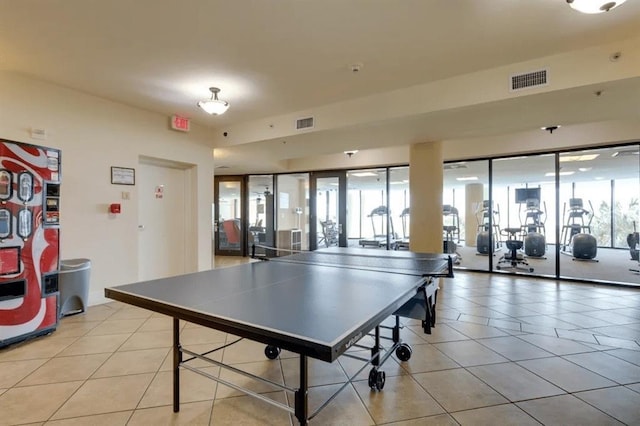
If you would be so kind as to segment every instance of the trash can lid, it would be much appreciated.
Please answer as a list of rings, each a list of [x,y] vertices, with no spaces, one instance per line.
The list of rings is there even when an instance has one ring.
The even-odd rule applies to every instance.
[[[82,269],[90,267],[91,263],[90,259],[80,258],[75,259],[60,260],[61,269]]]

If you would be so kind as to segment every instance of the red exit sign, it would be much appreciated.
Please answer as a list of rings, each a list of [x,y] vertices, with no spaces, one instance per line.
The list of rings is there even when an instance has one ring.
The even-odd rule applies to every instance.
[[[178,131],[189,132],[190,130],[190,119],[188,118],[177,115],[172,115],[171,118],[171,128]]]

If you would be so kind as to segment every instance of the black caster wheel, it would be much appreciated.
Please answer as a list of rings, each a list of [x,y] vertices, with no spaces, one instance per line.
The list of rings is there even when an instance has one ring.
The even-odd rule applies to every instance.
[[[370,388],[374,390],[378,390],[378,391],[382,390],[385,384],[386,375],[384,371],[379,371],[375,368],[372,368],[369,375],[368,383]]]
[[[496,269],[499,270],[502,268],[500,266],[496,266]]]
[[[268,359],[275,360],[279,355],[281,350],[277,347],[272,345],[267,345],[264,351],[265,355]]]
[[[403,343],[396,349],[395,353],[397,358],[401,361],[408,361],[411,357],[412,353],[412,349],[411,348],[408,344],[404,343]]]
[[[534,268],[529,268],[529,272],[533,273],[534,272]]]

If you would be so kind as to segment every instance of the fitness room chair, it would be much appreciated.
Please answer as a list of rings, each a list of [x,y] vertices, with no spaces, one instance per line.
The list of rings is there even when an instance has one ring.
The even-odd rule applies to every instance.
[[[520,227],[515,228],[503,228],[503,235],[507,235],[507,239],[505,243],[508,251],[500,258],[496,266],[497,271],[507,269],[514,271],[534,272],[534,268],[530,267],[522,251],[524,244],[523,239],[518,239],[518,234],[522,235],[524,230]],[[505,267],[502,265],[510,265]]]
[[[591,201],[589,203],[591,211],[584,208],[583,200],[580,198],[570,198],[567,219],[563,227],[561,240],[562,242],[562,253],[572,255],[574,260],[587,260],[597,262],[595,258],[597,254],[597,240],[591,233],[591,224],[594,216]],[[563,211],[563,218],[567,212],[565,203]],[[585,222],[585,217],[589,218],[588,222]]]

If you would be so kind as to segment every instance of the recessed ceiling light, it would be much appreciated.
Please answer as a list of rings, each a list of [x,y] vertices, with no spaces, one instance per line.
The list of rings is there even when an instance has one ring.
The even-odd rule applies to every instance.
[[[560,176],[567,176],[572,175],[576,172],[574,171],[566,171],[562,172],[562,171],[557,174]],[[556,173],[554,172],[545,173],[546,178],[547,177],[551,177],[556,175]]]
[[[586,172],[592,170],[592,167],[582,167],[578,169],[580,172]]]
[[[350,174],[351,176],[360,177],[368,177],[377,176],[377,173],[371,172],[355,172]]]
[[[473,181],[478,180],[478,177],[476,176],[471,176],[467,177],[461,177],[455,179],[458,181]]]
[[[586,154],[582,155],[572,155],[560,156],[560,162],[565,162],[584,161],[588,161],[593,160],[599,156],[599,154]]]

